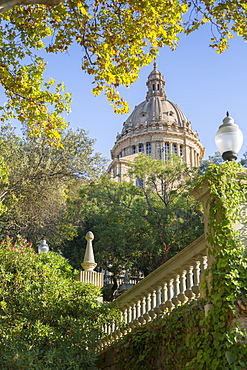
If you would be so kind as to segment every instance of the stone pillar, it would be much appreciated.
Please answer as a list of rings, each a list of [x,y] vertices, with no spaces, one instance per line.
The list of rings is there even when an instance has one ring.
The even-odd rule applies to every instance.
[[[209,193],[209,189],[206,182],[204,182],[196,187],[191,193],[192,197],[193,195],[196,200],[201,201],[203,206],[204,220],[204,228],[206,237],[208,236],[209,217],[210,203],[209,199],[210,195]],[[215,258],[211,255],[208,255],[208,267],[210,267],[212,262]],[[210,249],[211,247],[208,242],[207,245],[208,245]]]
[[[196,187],[190,194],[197,200],[202,202],[204,214],[204,226],[206,239],[209,231],[209,225],[210,209],[211,205],[210,196],[208,185],[205,179],[201,184]],[[246,222],[247,206],[246,202],[240,205],[239,209],[236,209],[236,212],[239,212],[239,222],[234,225],[235,230],[239,231],[240,239],[246,250],[247,248],[247,227]],[[208,242],[206,242],[207,246],[208,264],[209,269],[212,265],[212,263],[215,259],[215,256],[208,252],[210,249],[215,251],[217,253],[220,249],[219,245],[213,246]],[[215,215],[216,224],[221,221],[220,208],[219,208]],[[205,279],[209,289],[210,283],[210,274]],[[243,174],[239,174],[239,176],[243,177],[243,181],[246,181],[246,172]],[[203,297],[203,291],[201,295]]]

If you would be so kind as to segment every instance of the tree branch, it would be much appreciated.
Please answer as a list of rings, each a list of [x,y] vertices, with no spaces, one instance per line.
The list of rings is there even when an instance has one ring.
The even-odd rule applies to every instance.
[[[62,1],[63,0],[0,0],[0,13],[3,13],[13,8],[14,6],[19,5],[28,5],[41,4],[49,6],[55,6],[59,5]]]

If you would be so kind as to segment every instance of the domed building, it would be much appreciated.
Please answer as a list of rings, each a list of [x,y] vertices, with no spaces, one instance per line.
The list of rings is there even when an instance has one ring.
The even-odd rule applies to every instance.
[[[204,155],[205,148],[201,144],[197,133],[192,130],[191,123],[178,106],[167,99],[164,89],[165,81],[163,76],[157,67],[157,63],[155,61],[153,71],[149,74],[148,79],[146,84],[148,89],[145,101],[141,102],[133,111],[128,118],[123,124],[123,128],[121,133],[117,135],[115,143],[111,151],[112,161],[108,170],[112,180],[117,181],[127,180],[126,175],[128,168],[128,162],[133,160],[140,152],[153,157],[155,159],[167,160],[170,154],[178,155],[190,168],[199,166]]]

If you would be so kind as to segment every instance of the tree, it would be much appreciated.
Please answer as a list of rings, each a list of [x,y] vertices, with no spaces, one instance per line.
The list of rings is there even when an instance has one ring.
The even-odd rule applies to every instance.
[[[100,293],[99,289],[90,284],[80,283],[75,280],[75,273],[67,261],[57,254],[52,252],[37,254],[27,242],[19,239],[15,244],[9,237],[1,242],[0,247],[0,318],[1,322],[0,333],[0,355],[1,359],[0,368],[4,370],[17,369],[37,370],[50,369],[95,369],[95,362],[97,345],[102,333],[102,325],[117,318],[116,311],[106,304],[101,304],[96,300]]]
[[[141,270],[146,275],[156,268],[203,233],[202,213],[198,204],[189,195],[189,186],[185,180],[187,170],[185,165],[180,164],[178,158],[164,163],[141,154],[131,167],[130,174],[142,180],[142,187],[138,187],[129,182],[116,183],[104,177],[99,181],[83,186],[80,191],[79,196],[71,205],[70,215],[78,220],[78,237],[69,242],[62,245],[63,254],[74,264],[81,259],[80,255],[81,251],[82,239],[88,230],[93,230],[95,237],[94,248],[97,262],[99,267],[107,268],[117,276],[123,269],[129,268],[132,274],[138,274]]]
[[[47,145],[45,136],[38,138],[30,138],[25,135],[21,138],[17,136],[11,127],[5,125],[0,132],[0,142],[1,148],[0,153],[9,170],[8,183],[0,184],[0,198],[7,211],[0,216],[0,234],[3,238],[7,235],[14,236],[21,235],[34,243],[45,237],[52,243],[59,240],[65,236],[73,235],[73,226],[66,222],[66,200],[68,193],[72,193],[83,182],[96,177],[103,169],[106,161],[97,153],[93,154],[93,140],[89,139],[85,131],[81,129],[74,131],[70,130],[62,133],[61,142],[63,146],[58,149]]]
[[[247,152],[246,150],[243,154],[243,156],[240,161],[240,162],[243,167],[247,167]]]
[[[208,159],[202,161],[201,168],[201,170],[204,174],[209,165],[213,164],[218,164],[218,165],[224,162],[224,161],[220,153],[221,152],[214,152],[216,153],[212,156],[209,156]]]
[[[55,84],[54,78],[44,82],[43,74],[46,64],[39,50],[43,49],[48,53],[66,52],[73,43],[77,43],[82,49],[82,69],[93,76],[95,86],[93,90],[95,95],[104,92],[117,113],[127,112],[127,104],[117,91],[119,85],[128,86],[137,79],[140,68],[150,63],[156,56],[160,47],[168,46],[175,49],[181,32],[189,33],[208,22],[215,26],[216,34],[211,40],[211,46],[221,53],[227,46],[228,39],[235,33],[246,39],[247,8],[244,0],[235,1],[231,0],[222,1],[214,0],[179,1],[161,0],[142,2],[134,0],[126,1],[96,0],[95,2],[70,0],[66,1],[54,0],[1,0],[1,16],[2,24],[0,30],[1,56],[0,63],[0,80],[7,97],[7,102],[2,108],[2,120],[15,118],[29,127],[29,135],[39,136],[44,131],[51,145],[60,145],[60,130],[67,126],[62,114],[69,111],[70,95],[64,92],[63,84]]]
[[[153,226],[154,230],[159,230],[159,237],[160,243],[163,249],[163,263],[169,257],[184,247],[203,233],[201,213],[199,210],[198,205],[190,195],[189,190],[191,189],[192,179],[197,175],[197,169],[190,170],[185,163],[181,163],[181,158],[175,155],[171,155],[164,163],[160,160],[155,160],[140,153],[136,160],[128,165],[130,165],[129,175],[135,179],[141,179],[140,187],[147,206],[147,218]]]
[[[209,166],[209,165],[213,164],[217,164],[218,165],[224,163],[224,161],[220,153],[221,152],[214,152],[216,153],[212,156],[209,156],[207,160],[204,160],[202,161],[201,170],[204,174],[205,172]],[[244,152],[242,157],[239,161],[243,167],[246,167],[247,165],[247,151],[245,152]]]

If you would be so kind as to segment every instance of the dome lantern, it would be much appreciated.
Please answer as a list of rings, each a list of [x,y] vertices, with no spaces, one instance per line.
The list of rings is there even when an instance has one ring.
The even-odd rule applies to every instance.
[[[147,100],[154,96],[160,96],[165,98],[166,100],[166,95],[164,89],[165,84],[164,77],[159,70],[158,71],[156,60],[154,63],[154,67],[153,71],[149,74],[147,83],[146,84],[148,88],[148,91],[146,97]]]

